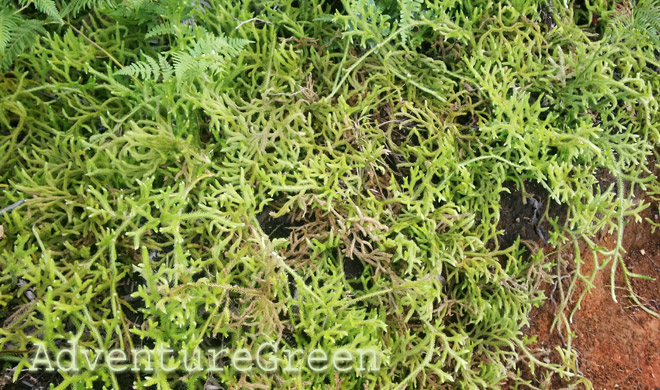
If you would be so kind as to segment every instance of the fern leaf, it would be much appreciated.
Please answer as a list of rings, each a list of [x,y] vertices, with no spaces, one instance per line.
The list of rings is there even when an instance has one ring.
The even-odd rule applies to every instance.
[[[251,41],[243,39],[233,38],[229,39],[223,36],[208,36],[197,41],[189,53],[194,56],[199,56],[205,53],[211,53],[214,55],[218,55],[230,57],[238,55]]]
[[[630,2],[618,7],[618,14],[614,20],[615,26],[618,26],[624,39],[631,40],[636,40],[640,35],[646,37],[654,47],[660,48],[660,3],[656,0],[641,0],[634,3]]]
[[[8,46],[12,38],[13,32],[21,19],[13,10],[8,9],[0,10],[0,54],[4,53],[5,48]]]
[[[150,39],[159,36],[167,35],[171,34],[172,35],[176,34],[177,30],[175,25],[169,24],[161,24],[155,26],[149,30],[145,36],[145,39]]]
[[[188,72],[200,73],[209,69],[214,74],[220,73],[225,69],[224,64],[227,58],[237,56],[245,47],[250,41],[242,39],[228,39],[222,36],[208,36],[197,41],[188,52],[179,52],[173,54],[174,68],[177,79],[181,80]]]
[[[205,72],[216,74],[223,72],[228,58],[238,55],[251,41],[243,39],[228,39],[223,36],[210,35],[194,42],[187,51],[177,51],[171,54],[172,66],[163,55],[158,55],[157,59],[145,55],[145,61],[136,62],[116,72],[117,75],[126,75],[156,81],[162,76],[162,81],[169,81],[173,79],[182,82],[195,77]]]
[[[160,76],[160,68],[158,63],[156,60],[149,56],[145,56],[146,60],[146,61],[149,65],[149,69],[151,70],[151,75],[146,77],[147,78],[151,77],[152,80],[157,80]]]
[[[123,75],[137,77],[142,79],[151,80],[158,80],[161,74],[160,67],[157,61],[150,56],[144,55],[146,61],[139,61],[127,66],[114,73],[118,75]]]
[[[23,6],[30,4],[34,4],[35,8],[39,11],[51,17],[61,23],[63,23],[62,17],[55,4],[54,0],[20,0],[19,3]]]
[[[639,1],[633,11],[633,22],[632,27],[644,32],[645,32],[650,41],[657,47],[660,47],[660,5],[655,1]]]
[[[401,33],[401,39],[404,44],[407,42],[411,28],[411,24],[417,17],[421,11],[422,5],[422,0],[398,0],[399,5],[400,9],[400,15],[399,24],[401,28],[404,28]]]
[[[125,3],[125,7],[130,10],[137,10],[145,5],[145,4],[150,3],[150,0],[126,0]]]
[[[71,16],[75,17],[82,11],[88,9],[93,9],[103,7],[114,8],[114,4],[110,1],[106,0],[74,0],[69,3],[66,6],[62,11],[63,16],[71,15]]]
[[[5,48],[4,52],[0,58],[0,70],[6,70],[12,63],[14,59],[31,48],[40,34],[45,34],[46,32],[41,21],[35,20],[21,20],[15,27],[8,44]]]
[[[174,72],[173,67],[169,64],[164,56],[159,54],[158,56],[158,60],[160,67],[162,71],[163,81],[167,81],[171,80]]]
[[[192,57],[189,53],[183,52],[177,52],[173,54],[174,69],[175,73],[177,79],[182,80],[186,74],[190,72],[195,69],[200,70],[203,68],[201,62],[198,57]]]
[[[236,56],[248,46],[252,41],[244,39],[235,38],[231,38],[227,40],[227,45],[226,49],[229,56]]]

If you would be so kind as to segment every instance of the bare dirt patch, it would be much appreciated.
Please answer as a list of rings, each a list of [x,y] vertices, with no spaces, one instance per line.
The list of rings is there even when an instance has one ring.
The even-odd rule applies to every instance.
[[[580,308],[572,319],[571,330],[577,335],[572,344],[578,353],[579,369],[592,383],[594,389],[660,390],[660,319],[652,316],[635,306],[628,297],[622,273],[619,268],[616,279],[618,304],[611,299],[609,267],[597,274],[594,282],[595,286],[583,300]],[[650,224],[646,220],[641,223],[629,222],[624,232],[625,263],[631,272],[650,276],[656,280],[633,279],[632,283],[634,290],[645,305],[655,311],[660,313],[660,229],[652,233]],[[546,361],[559,362],[559,357],[553,347],[564,343],[557,331],[549,331],[557,308],[551,302],[532,312],[530,319],[531,327],[526,330],[527,335],[538,335],[537,342],[531,347],[542,353],[540,357]],[[601,234],[595,240],[600,245],[612,250],[616,244],[616,235]],[[593,259],[589,251],[582,251],[584,263],[581,272],[585,275],[590,275],[594,267]],[[642,213],[642,217],[659,221],[657,205],[653,205]],[[564,388],[556,379],[546,387],[550,389]],[[548,288],[545,293],[551,294],[554,289]]]

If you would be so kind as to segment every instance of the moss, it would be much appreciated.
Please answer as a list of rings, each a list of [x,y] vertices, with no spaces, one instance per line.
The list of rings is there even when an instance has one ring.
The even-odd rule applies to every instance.
[[[134,348],[172,349],[171,358],[152,357],[179,370],[115,373],[107,366],[43,376],[60,388],[253,388],[403,389],[408,388],[497,388],[505,382],[538,386],[552,375],[574,386],[589,383],[577,370],[575,350],[563,345],[560,365],[537,360],[521,331],[532,308],[546,301],[540,282],[570,277],[566,262],[551,256],[604,228],[623,230],[626,218],[649,206],[633,197],[636,187],[657,195],[658,181],[645,166],[658,144],[657,8],[652,3],[613,5],[606,2],[564,4],[556,1],[343,1],[203,1],[183,4],[177,1],[28,2],[20,10],[10,2],[0,15],[0,45],[4,70],[0,79],[0,209],[24,199],[24,204],[1,214],[0,255],[0,351],[20,351],[0,355],[4,368],[15,368],[13,380],[25,377],[40,343],[54,357],[74,340],[89,351],[124,350],[132,367]],[[255,349],[271,342],[281,363],[288,362],[287,347],[326,351],[375,349],[382,369],[362,372],[356,361],[346,373],[335,370],[272,373],[229,365],[217,372],[186,370],[183,362],[195,351]],[[620,256],[620,244],[602,267],[631,276]],[[20,18],[35,25],[25,40],[11,29]],[[578,279],[573,278],[560,305],[566,305]],[[615,177],[611,185],[602,182],[602,171]],[[14,54],[11,44],[32,49]]]

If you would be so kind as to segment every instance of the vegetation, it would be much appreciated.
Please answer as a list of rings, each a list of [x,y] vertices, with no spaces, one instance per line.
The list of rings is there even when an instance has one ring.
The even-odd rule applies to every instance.
[[[627,218],[650,206],[640,200],[638,189],[658,197],[660,186],[646,164],[660,140],[659,92],[660,5],[653,1],[579,1],[259,0],[0,0],[0,209],[23,199],[25,203],[0,215],[0,351],[31,351],[40,340],[55,356],[72,339],[91,350],[167,347],[179,351],[226,346],[251,348],[265,342],[306,349],[375,348],[381,352],[383,370],[315,373],[305,368],[299,373],[238,372],[232,365],[218,372],[113,372],[105,367],[57,374],[54,388],[151,388],[484,389],[502,386],[539,388],[558,377],[570,388],[591,387],[578,371],[570,342],[569,299],[586,277],[580,276],[579,241],[585,241],[604,272],[624,272],[628,292],[636,301],[620,245]],[[521,331],[532,308],[545,302],[542,280],[563,281],[557,323],[568,337],[559,365],[538,360]],[[537,236],[506,241],[502,201],[516,193],[521,207],[540,205],[534,213]],[[0,361],[18,379],[30,367],[31,353],[0,354]],[[608,253],[588,239],[601,228],[619,232],[618,248]],[[553,255],[573,246],[577,255],[570,259]],[[170,363],[183,364],[181,352]]]

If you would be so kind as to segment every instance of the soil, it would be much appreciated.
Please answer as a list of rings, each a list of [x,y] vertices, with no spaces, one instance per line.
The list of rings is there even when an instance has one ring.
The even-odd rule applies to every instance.
[[[288,238],[293,227],[301,225],[292,223],[288,215],[277,217],[272,216],[271,213],[277,212],[276,208],[267,205],[257,216],[258,221],[263,232],[271,239],[284,238]]]
[[[550,200],[546,189],[536,182],[524,182],[524,191],[515,187],[512,183],[507,186],[508,192],[500,192],[500,217],[497,229],[504,232],[498,239],[498,247],[503,248],[509,247],[519,238],[521,243],[530,242],[535,243],[537,247],[546,245],[544,240],[548,238],[548,232],[552,230],[547,218],[556,220],[560,224],[564,223],[567,207]],[[550,203],[546,214],[546,205]],[[529,251],[524,256],[529,257]]]
[[[660,390],[660,320],[643,311],[628,298],[623,275],[619,266],[616,278],[618,304],[612,300],[610,289],[609,266],[606,270],[599,272],[594,281],[595,287],[585,297],[570,326],[576,337],[573,341],[573,346],[578,355],[578,368],[584,376],[590,380],[596,390],[618,389],[627,390]],[[633,289],[647,307],[660,314],[660,228],[653,233],[650,224],[645,220],[640,223],[629,222],[624,231],[625,264],[631,272],[649,276],[656,280],[632,279]],[[556,330],[550,331],[557,307],[550,302],[557,302],[557,289],[547,285],[546,296],[553,296],[549,303],[532,312],[530,319],[530,327],[524,331],[529,336],[538,335],[537,342],[531,347],[540,353],[540,359],[558,364],[559,356],[553,348],[557,345],[564,345],[562,338]],[[610,249],[616,246],[616,235],[600,233],[596,238],[597,244]],[[587,251],[582,251],[584,263],[581,270],[583,275],[590,275],[594,267],[592,255]],[[640,215],[660,223],[658,205],[654,203]],[[565,388],[558,377],[541,388],[554,389]],[[581,285],[578,292],[585,287]]]

